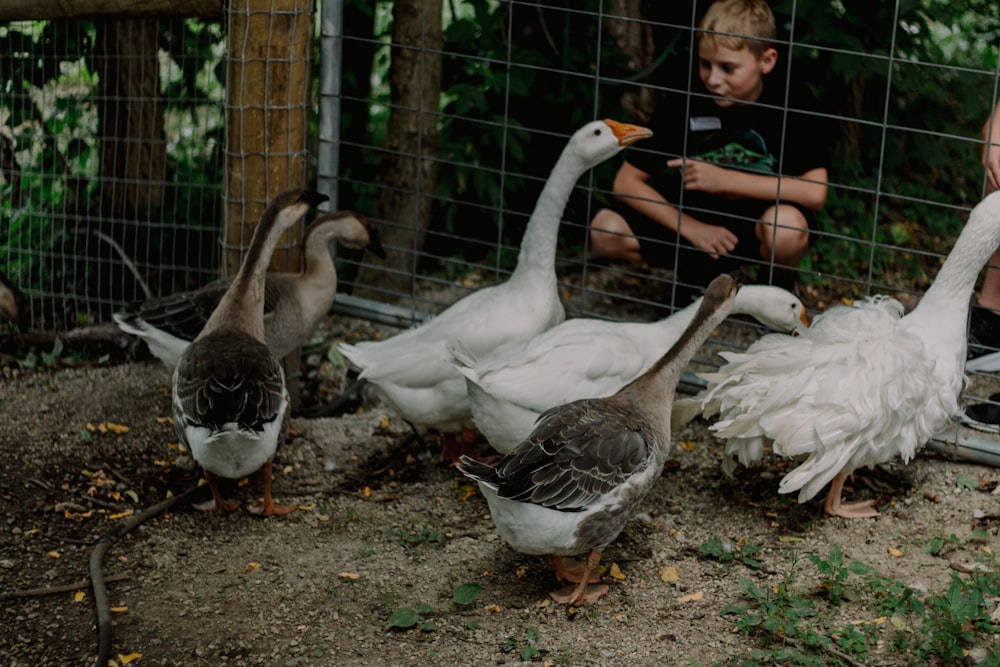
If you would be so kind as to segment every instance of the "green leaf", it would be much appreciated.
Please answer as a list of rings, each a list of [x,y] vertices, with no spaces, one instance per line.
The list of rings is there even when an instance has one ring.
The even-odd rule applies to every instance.
[[[533,646],[524,646],[520,648],[519,653],[522,661],[529,661],[535,656],[541,655],[540,654],[539,650]]]
[[[388,624],[390,629],[394,628],[407,629],[416,625],[419,620],[419,616],[416,610],[407,607],[403,607],[396,610],[390,617]]]
[[[454,588],[452,600],[457,604],[464,605],[470,604],[482,593],[482,588],[478,584],[472,583],[465,583]]]
[[[421,631],[426,632],[431,632],[437,630],[439,626],[435,622],[431,620],[426,620],[421,627]]]
[[[979,480],[969,475],[963,474],[958,477],[956,484],[960,488],[975,490],[980,486]]]
[[[416,610],[419,613],[433,613],[434,609],[430,605],[426,604],[417,605]]]
[[[720,611],[720,615],[724,615],[735,614],[740,615],[745,613],[748,609],[748,605],[744,604],[733,604],[731,603],[724,606],[722,610]]]

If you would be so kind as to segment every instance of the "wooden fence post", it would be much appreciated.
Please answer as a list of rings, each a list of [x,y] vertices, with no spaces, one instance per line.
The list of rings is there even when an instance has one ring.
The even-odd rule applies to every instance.
[[[281,191],[304,186],[306,182],[313,28],[313,0],[231,0],[226,8],[229,53],[227,74],[225,212],[222,271],[224,276],[235,274],[260,216],[270,200]],[[281,241],[271,263],[271,270],[298,271],[301,263],[300,243],[302,226],[297,224]]]

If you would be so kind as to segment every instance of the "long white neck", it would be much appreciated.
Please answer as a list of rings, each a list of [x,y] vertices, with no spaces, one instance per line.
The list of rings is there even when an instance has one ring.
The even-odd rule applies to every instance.
[[[564,149],[552,170],[540,194],[525,229],[521,243],[517,266],[509,281],[513,282],[535,272],[545,272],[555,278],[553,269],[555,258],[560,222],[574,185],[587,168],[576,154]]]
[[[964,329],[971,297],[978,275],[1000,243],[1000,191],[988,196],[974,208],[954,246],[930,287],[909,317],[915,319],[938,322],[946,317],[951,320],[959,320],[958,324]]]

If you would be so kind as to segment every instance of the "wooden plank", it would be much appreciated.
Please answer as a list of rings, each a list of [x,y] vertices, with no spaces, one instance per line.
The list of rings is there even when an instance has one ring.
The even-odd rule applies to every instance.
[[[219,19],[223,16],[223,0],[3,0],[0,4],[0,21],[103,17],[114,15],[122,18],[144,16],[188,16]]]

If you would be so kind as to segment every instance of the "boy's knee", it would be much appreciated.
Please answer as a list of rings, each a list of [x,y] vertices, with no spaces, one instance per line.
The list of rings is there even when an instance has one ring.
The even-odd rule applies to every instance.
[[[809,228],[808,221],[802,211],[795,206],[781,205],[776,210],[773,206],[762,217],[762,222],[758,228],[761,242],[761,255],[768,258],[773,254],[779,261],[796,263],[809,250]]]
[[[619,214],[609,209],[601,209],[594,216],[590,224],[590,238],[592,247],[600,254],[608,254],[620,250],[624,244],[625,234],[630,233],[624,220]]]

